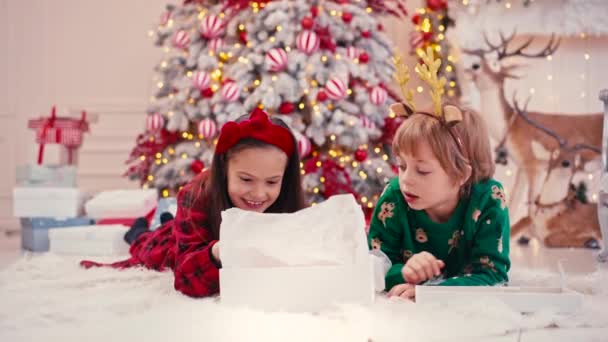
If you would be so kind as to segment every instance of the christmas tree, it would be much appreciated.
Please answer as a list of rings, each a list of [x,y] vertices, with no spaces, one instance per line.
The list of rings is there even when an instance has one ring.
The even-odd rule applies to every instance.
[[[390,114],[388,106],[398,98],[389,89],[394,70],[392,44],[383,32],[379,19],[387,15],[406,15],[401,0],[277,1],[229,1],[187,1],[179,6],[168,6],[156,30],[149,32],[166,54],[156,68],[156,94],[152,97],[146,120],[146,131],[140,135],[128,161],[130,166],[126,173],[130,178],[139,180],[143,187],[156,187],[164,197],[172,195],[210,163],[219,130],[222,125],[258,107],[286,122],[295,134],[302,163],[303,185],[312,204],[335,194],[354,193],[365,209],[373,207],[387,180],[395,175],[388,148],[399,119]]]

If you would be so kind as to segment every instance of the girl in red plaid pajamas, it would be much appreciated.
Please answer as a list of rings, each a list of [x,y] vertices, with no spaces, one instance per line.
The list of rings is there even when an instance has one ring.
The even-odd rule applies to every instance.
[[[219,293],[219,270],[221,266],[219,233],[222,211],[232,207],[253,211],[272,213],[290,213],[302,209],[305,205],[300,178],[300,162],[294,136],[283,122],[275,118],[270,119],[262,110],[256,109],[248,117],[243,117],[235,122],[228,122],[222,127],[210,169],[200,174],[180,191],[177,198],[178,208],[175,219],[166,223],[156,230],[141,234],[131,246],[129,259],[109,264],[102,264],[91,261],[82,261],[81,265],[87,268],[98,266],[110,266],[116,268],[125,268],[142,265],[148,268],[161,271],[169,268],[174,271],[174,288],[188,296],[201,297]]]

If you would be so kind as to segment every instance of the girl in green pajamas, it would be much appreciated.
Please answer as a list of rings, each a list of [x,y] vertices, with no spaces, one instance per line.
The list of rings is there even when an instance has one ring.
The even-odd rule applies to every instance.
[[[457,107],[436,102],[435,113],[414,110],[411,104],[399,103],[390,106],[393,113],[407,117],[395,134],[392,147],[399,169],[399,176],[389,182],[379,199],[370,224],[369,239],[370,248],[383,252],[392,263],[385,277],[386,290],[390,296],[415,298],[415,285],[428,284],[449,286],[494,285],[508,282],[507,273],[510,267],[509,252],[509,217],[502,185],[492,178],[495,170],[486,126],[479,115],[470,111],[462,111]]]

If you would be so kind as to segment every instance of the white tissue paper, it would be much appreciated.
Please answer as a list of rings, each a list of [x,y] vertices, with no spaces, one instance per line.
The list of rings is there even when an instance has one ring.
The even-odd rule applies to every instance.
[[[371,304],[374,294],[373,257],[369,254],[365,233],[365,222],[362,210],[352,195],[337,195],[320,204],[292,214],[262,214],[233,208],[223,212],[220,233],[220,257],[223,267],[220,271],[220,290],[222,303],[242,305],[265,310],[318,311],[332,304],[345,303]]]

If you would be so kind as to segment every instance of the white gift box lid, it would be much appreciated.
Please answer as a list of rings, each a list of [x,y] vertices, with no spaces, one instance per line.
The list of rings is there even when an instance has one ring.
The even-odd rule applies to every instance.
[[[53,229],[49,229],[49,250],[54,253],[71,255],[92,256],[127,256],[130,247],[123,239],[128,227],[121,225],[96,225],[94,226],[87,226]]]
[[[446,304],[452,302],[478,302],[487,299],[495,299],[501,301],[515,310],[524,313],[531,313],[543,310],[555,310],[560,313],[569,313],[577,310],[583,303],[584,296],[580,293],[571,290],[559,288],[523,287],[498,286],[416,286],[416,303],[421,305],[432,303]]]
[[[82,212],[83,203],[85,199],[85,195],[78,188],[52,187],[15,187],[13,190],[13,213],[15,217],[52,217],[63,218],[78,217]]]
[[[81,196],[81,191],[77,188],[55,187],[15,187],[13,190],[14,199],[19,200],[47,200],[51,201],[56,200],[78,200]]]
[[[134,218],[144,216],[150,213],[157,206],[157,189],[133,189],[131,190],[113,190],[100,192],[85,204],[85,208],[87,216],[98,219],[107,218]]]
[[[128,227],[124,225],[91,225],[87,226],[77,226],[65,228],[55,228],[49,229],[49,237],[54,240],[73,240],[82,241],[86,240],[95,241],[111,241],[115,240],[117,236],[121,239],[127,231]]]

